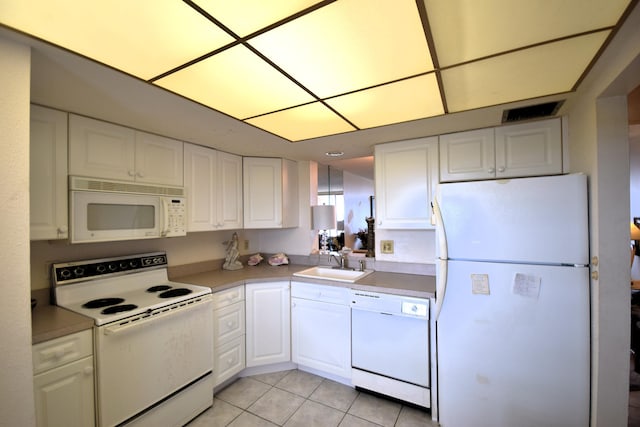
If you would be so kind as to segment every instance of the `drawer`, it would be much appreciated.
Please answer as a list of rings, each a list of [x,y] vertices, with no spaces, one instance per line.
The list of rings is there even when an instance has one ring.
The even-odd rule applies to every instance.
[[[214,311],[214,345],[224,343],[245,333],[245,306],[243,301],[242,301]]]
[[[223,345],[216,347],[214,359],[214,382],[216,386],[243,370],[245,367],[245,336],[243,335]]]
[[[244,286],[243,285],[214,293],[213,298],[214,310],[227,306],[231,304],[236,303],[245,299],[244,290]]]
[[[93,355],[92,330],[86,330],[37,344],[32,347],[34,375],[45,371],[80,359],[88,356]]]
[[[344,305],[349,305],[350,299],[350,289],[345,287],[322,285],[299,282],[291,282],[291,297],[306,299]]]

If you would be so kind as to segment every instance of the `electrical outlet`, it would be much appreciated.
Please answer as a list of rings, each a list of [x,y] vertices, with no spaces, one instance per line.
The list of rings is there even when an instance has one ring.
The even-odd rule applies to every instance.
[[[249,240],[247,239],[243,241],[243,247],[245,251],[248,250],[249,250]]]
[[[380,244],[381,248],[381,252],[384,254],[393,254],[394,252],[394,241],[392,240],[382,240]]]

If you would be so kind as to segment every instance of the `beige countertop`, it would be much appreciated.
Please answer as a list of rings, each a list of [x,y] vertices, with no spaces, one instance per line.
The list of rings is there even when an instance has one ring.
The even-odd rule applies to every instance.
[[[190,274],[187,269],[181,268],[178,274],[169,269],[170,280],[180,282],[210,287],[215,292],[243,284],[279,280],[291,280],[314,283],[409,296],[425,298],[435,297],[435,276],[387,272],[377,271],[353,283],[338,282],[319,279],[311,279],[293,276],[293,273],[309,268],[309,265],[291,265],[271,266],[265,262],[257,266],[246,266],[240,270],[230,271],[218,269],[212,269]],[[53,305],[48,305],[39,295],[37,307],[32,310],[32,345],[41,342],[91,328],[94,324],[92,319]]]
[[[35,344],[91,328],[94,323],[94,319],[67,310],[54,305],[38,305],[32,311],[32,344]]]
[[[319,279],[312,279],[293,276],[296,272],[311,267],[307,265],[293,265],[271,266],[267,264],[261,264],[257,266],[246,266],[242,269],[233,271],[219,270],[213,270],[192,274],[172,276],[170,280],[211,287],[214,292],[226,289],[246,283],[277,280],[291,280],[352,288],[353,289],[365,290],[424,298],[431,298],[435,296],[435,276],[375,271],[371,274],[353,283],[341,282]]]

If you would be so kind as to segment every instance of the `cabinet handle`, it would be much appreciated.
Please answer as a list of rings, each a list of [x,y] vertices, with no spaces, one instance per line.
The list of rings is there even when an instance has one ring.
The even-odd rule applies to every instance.
[[[491,174],[495,173],[495,169],[494,167],[490,167],[488,170],[488,173],[492,173]]]
[[[227,366],[230,366],[234,363],[234,359],[233,358],[229,358],[227,361]]]
[[[85,367],[83,370],[84,375],[88,376],[93,374],[94,369],[91,365],[91,367]]]
[[[54,357],[58,359],[59,359],[63,358],[66,352],[65,353],[65,349],[61,348],[55,351]]]
[[[132,177],[134,177],[136,174],[134,170],[128,170],[128,175]]]
[[[66,236],[66,235],[68,231],[68,227],[66,226],[61,226],[59,227],[58,227],[57,231],[60,236]]]
[[[498,168],[498,172],[503,172],[507,169],[503,166],[502,166]]]
[[[227,327],[231,327],[234,326],[234,322],[230,321],[228,322],[227,323]]]
[[[137,174],[136,175],[141,178],[143,178],[145,176],[144,172],[137,172]]]

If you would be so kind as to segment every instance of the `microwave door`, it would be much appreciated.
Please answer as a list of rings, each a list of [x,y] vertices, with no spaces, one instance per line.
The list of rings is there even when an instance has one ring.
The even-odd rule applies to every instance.
[[[147,196],[124,194],[81,191],[72,191],[71,243],[109,241],[160,237],[160,231],[161,213],[160,198],[153,196]]]

